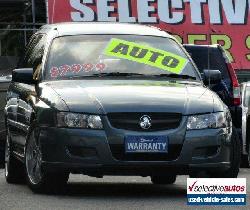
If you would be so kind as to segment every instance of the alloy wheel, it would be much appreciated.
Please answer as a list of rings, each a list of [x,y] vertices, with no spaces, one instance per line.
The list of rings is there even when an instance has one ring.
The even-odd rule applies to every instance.
[[[42,160],[42,156],[40,146],[37,140],[35,139],[34,134],[35,133],[32,133],[29,139],[26,149],[25,161],[27,173],[29,179],[32,184],[38,184],[41,182],[42,178],[41,166]]]

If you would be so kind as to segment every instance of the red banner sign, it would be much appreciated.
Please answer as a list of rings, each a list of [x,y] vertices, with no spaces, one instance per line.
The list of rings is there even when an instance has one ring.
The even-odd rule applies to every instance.
[[[48,0],[49,23],[67,22],[76,21],[101,21],[137,23],[153,25],[174,34],[181,43],[202,44],[221,44],[226,51],[233,64],[236,69],[250,69],[250,0]]]

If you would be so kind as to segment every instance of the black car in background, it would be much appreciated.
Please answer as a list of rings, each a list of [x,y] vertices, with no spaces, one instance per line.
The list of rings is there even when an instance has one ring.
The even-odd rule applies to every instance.
[[[198,68],[201,74],[203,75],[204,71],[209,72],[211,77],[216,70],[221,72],[221,79],[222,79],[220,83],[212,84],[206,84],[211,89],[219,95],[222,100],[229,108],[232,116],[233,124],[236,128],[238,132],[239,137],[241,137],[242,118],[241,99],[240,91],[240,87],[235,71],[232,66],[228,58],[224,49],[219,45],[198,45],[184,44],[185,48],[191,56]],[[242,151],[244,150],[242,147]]]
[[[8,89],[9,85],[11,81],[12,75],[12,71],[16,66],[18,62],[19,58],[15,56],[8,56],[0,55],[0,168],[4,167],[4,144],[6,137],[6,132],[4,116],[4,110],[6,103],[6,93]]]
[[[98,177],[106,175],[127,175],[150,176],[153,184],[173,184],[177,175],[187,174],[193,177],[199,177],[204,172],[210,177],[237,177],[239,171],[240,147],[236,132],[233,126],[230,111],[217,95],[204,85],[200,74],[190,57],[174,37],[155,28],[137,25],[112,23],[64,23],[44,26],[31,39],[23,60],[13,72],[12,81],[7,93],[7,104],[5,110],[7,133],[5,152],[5,175],[7,183],[15,183],[26,180],[30,188],[35,192],[49,192],[59,189],[66,184],[70,173],[75,173]],[[221,72],[216,71],[209,80],[214,83],[220,80]],[[205,83],[208,75],[205,71]]]
[[[8,76],[0,76],[0,168],[4,166],[4,144],[6,137],[6,132],[4,116],[4,110],[6,103],[6,93],[8,89],[9,85],[11,81],[11,75],[6,75]]]

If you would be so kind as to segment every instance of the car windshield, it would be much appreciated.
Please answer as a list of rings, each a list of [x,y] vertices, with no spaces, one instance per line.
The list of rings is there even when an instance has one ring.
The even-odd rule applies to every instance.
[[[169,38],[147,36],[125,35],[79,35],[75,36],[67,36],[55,38],[52,43],[44,76],[46,80],[53,80],[68,79],[102,75],[103,76],[156,76],[172,76],[172,78],[191,79],[201,80],[200,79],[199,75],[184,52],[175,41]]]

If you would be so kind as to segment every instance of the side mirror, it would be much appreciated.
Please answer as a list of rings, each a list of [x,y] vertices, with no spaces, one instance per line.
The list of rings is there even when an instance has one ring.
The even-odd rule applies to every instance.
[[[203,72],[203,80],[206,85],[210,84],[208,83],[212,84],[216,84],[219,83],[222,79],[222,75],[220,71],[218,70],[209,70],[205,69]]]
[[[15,82],[29,84],[35,84],[36,82],[33,78],[33,69],[31,68],[24,68],[22,69],[16,69],[12,71],[12,81]]]

